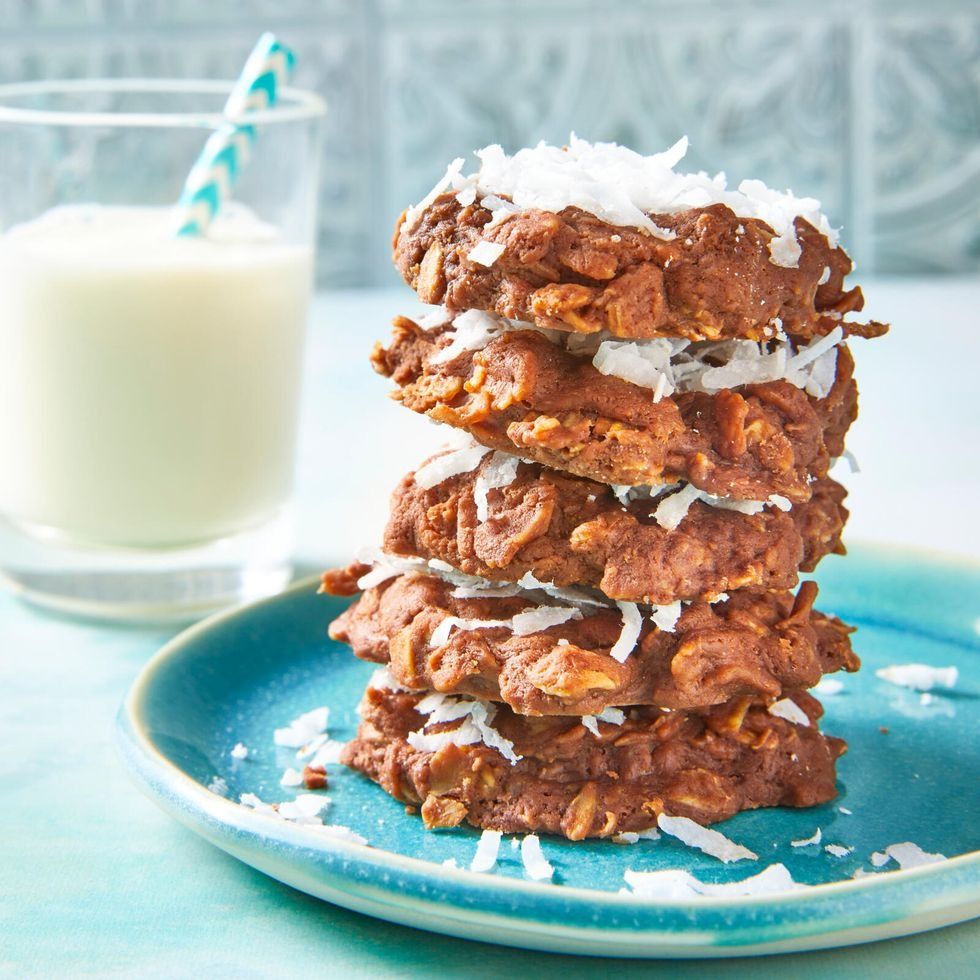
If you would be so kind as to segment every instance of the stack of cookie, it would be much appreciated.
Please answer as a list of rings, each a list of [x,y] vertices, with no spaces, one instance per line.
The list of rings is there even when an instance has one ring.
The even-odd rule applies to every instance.
[[[708,824],[750,807],[821,804],[835,795],[835,762],[846,746],[817,730],[822,707],[808,692],[827,672],[858,669],[845,624],[814,609],[817,586],[798,577],[841,548],[845,490],[827,474],[858,406],[848,336],[877,336],[886,327],[847,319],[863,305],[860,291],[842,285],[851,264],[816,201],[775,192],[751,180],[730,191],[723,178],[677,172],[684,142],[653,158],[575,139],[565,149],[543,145],[509,156],[489,146],[469,177],[457,160],[430,195],[400,218],[394,242],[395,264],[431,311],[415,319],[397,318],[392,343],[373,352],[374,368],[394,381],[400,403],[458,431],[458,442],[405,477],[395,491],[382,551],[323,578],[327,592],[362,595],[330,628],[360,657],[383,664],[364,695],[361,726],[343,759],[420,812],[428,827],[469,823],[506,832],[546,831],[577,839],[647,830],[666,813]]]

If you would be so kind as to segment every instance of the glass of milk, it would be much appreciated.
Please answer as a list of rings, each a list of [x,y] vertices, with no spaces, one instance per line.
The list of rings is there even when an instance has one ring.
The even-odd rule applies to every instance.
[[[290,576],[289,500],[292,488],[304,339],[312,283],[318,161],[323,102],[313,94],[287,88],[272,108],[249,116],[258,133],[229,203],[223,206],[204,237],[176,237],[173,205],[210,132],[217,128],[232,83],[146,80],[95,80],[0,85],[0,579],[30,599],[71,612],[124,619],[186,618],[282,588]]]

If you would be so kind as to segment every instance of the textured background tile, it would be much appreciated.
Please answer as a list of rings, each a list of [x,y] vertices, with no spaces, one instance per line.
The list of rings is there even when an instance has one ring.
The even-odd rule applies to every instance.
[[[331,286],[394,283],[388,255],[390,230],[401,209],[425,193],[451,158],[493,141],[512,149],[541,138],[561,142],[572,129],[589,139],[615,139],[645,151],[659,150],[685,132],[692,138],[688,165],[714,171],[723,168],[733,182],[750,175],[819,198],[866,271],[967,271],[980,269],[980,6],[970,0],[936,0],[927,7],[911,0],[832,0],[816,5],[797,0],[598,0],[470,0],[244,0],[0,0],[0,79],[136,74],[232,77],[259,31],[275,29],[298,51],[297,84],[318,89],[329,101],[320,221],[320,279]]]

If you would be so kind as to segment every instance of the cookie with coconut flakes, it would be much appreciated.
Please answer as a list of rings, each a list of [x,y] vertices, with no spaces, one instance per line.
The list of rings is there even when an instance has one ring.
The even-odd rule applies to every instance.
[[[503,701],[523,715],[594,714],[614,705],[649,704],[672,708],[702,707],[742,696],[777,697],[786,691],[813,687],[825,673],[859,667],[849,641],[849,627],[812,609],[817,590],[814,582],[805,582],[797,593],[741,590],[714,604],[703,602],[644,608],[630,603],[612,605],[596,600],[583,591],[555,590],[458,586],[432,574],[397,574],[393,568],[390,577],[372,586],[330,626],[330,637],[349,644],[359,658],[389,665],[392,675],[404,686]],[[326,591],[349,592],[367,565],[325,576]]]
[[[371,778],[399,801],[419,807],[427,828],[469,824],[506,833],[546,832],[576,840],[655,828],[661,815],[684,817],[705,824],[727,819],[739,811],[772,806],[810,807],[835,798],[835,761],[847,748],[842,740],[822,735],[816,727],[821,705],[806,694],[793,695],[791,720],[747,698],[698,712],[667,712],[649,707],[606,712],[602,718],[525,718],[503,706],[404,691],[384,677],[373,679],[361,703],[358,733],[344,748],[341,761]]]
[[[376,370],[396,382],[394,398],[412,410],[465,431],[485,446],[607,484],[652,485],[687,482],[712,495],[763,501],[776,494],[798,503],[810,498],[812,480],[826,476],[830,459],[842,454],[845,434],[858,411],[852,359],[846,345],[829,347],[797,369],[785,355],[774,364],[756,357],[748,374],[744,358],[682,351],[658,366],[639,352],[630,363],[647,362],[651,374],[643,376],[620,363],[613,369],[597,350],[557,341],[555,333],[496,323],[476,338],[468,331],[462,344],[453,320],[432,325],[398,317],[389,347],[376,345],[371,358]],[[751,375],[775,380],[740,383]],[[669,395],[661,379],[671,376]]]
[[[543,145],[508,156],[495,146],[477,152],[481,166],[465,177],[459,159],[427,198],[400,216],[393,241],[395,266],[425,303],[444,303],[456,310],[480,309],[531,322],[541,327],[579,333],[606,331],[619,338],[681,337],[693,340],[768,339],[780,329],[804,338],[827,334],[864,305],[860,288],[845,289],[844,280],[853,267],[817,201],[773,191],[758,181],[744,181],[737,190],[727,189],[724,178],[674,171],[687,148],[684,140],[666,153],[647,158],[612,144],[591,144],[574,138],[566,149]],[[850,334],[877,337],[888,327],[875,323],[844,323]]]
[[[840,538],[847,516],[844,487],[829,478],[813,483],[811,499],[785,512],[770,502],[712,498],[675,488],[658,495],[613,488],[475,445],[438,454],[402,480],[392,496],[390,514],[384,537],[384,550],[391,554],[442,560],[465,573],[499,582],[515,582],[527,574],[559,586],[592,585],[613,600],[665,604],[676,600],[707,599],[741,588],[786,589],[797,585],[799,570],[812,571],[823,556],[842,550]]]

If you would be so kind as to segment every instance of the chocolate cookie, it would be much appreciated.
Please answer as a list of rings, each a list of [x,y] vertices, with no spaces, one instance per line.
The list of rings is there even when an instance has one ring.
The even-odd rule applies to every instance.
[[[596,587],[612,599],[663,604],[679,599],[712,598],[739,588],[787,589],[797,585],[798,570],[811,571],[827,553],[841,552],[840,535],[847,517],[844,487],[829,478],[813,483],[810,501],[795,505],[787,514],[771,504],[753,515],[696,500],[675,528],[664,527],[653,517],[661,503],[674,495],[623,501],[608,486],[523,461],[514,467],[511,483],[494,486],[496,459],[488,453],[475,469],[423,487],[409,473],[395,490],[383,543],[386,553],[442,560],[466,573],[497,581],[516,581],[529,572],[542,581],[564,586],[581,584]],[[441,460],[437,457],[420,470],[423,475]]]
[[[770,249],[774,229],[758,218],[741,218],[721,203],[671,214],[649,214],[655,224],[675,234],[669,242],[634,227],[611,224],[574,206],[555,213],[533,209],[522,210],[490,228],[491,211],[476,202],[464,206],[451,194],[442,194],[411,220],[400,217],[394,237],[394,262],[403,277],[425,303],[444,303],[453,309],[482,309],[549,328],[582,333],[605,331],[622,338],[679,337],[695,340],[771,338],[776,321],[789,333],[805,338],[827,333],[843,322],[841,317],[864,306],[860,288],[845,290],[843,282],[852,267],[849,257],[801,217],[794,226],[801,253],[796,268],[773,264]],[[499,254],[489,266],[468,256],[480,242],[490,243]],[[888,327],[875,323],[844,325],[851,335],[878,336]]]
[[[823,803],[835,797],[835,760],[847,749],[844,741],[822,735],[814,725],[822,710],[808,695],[794,695],[795,704],[810,724],[797,724],[769,713],[765,705],[744,698],[701,712],[667,712],[650,707],[626,710],[620,724],[598,721],[593,732],[578,718],[524,718],[505,708],[474,704],[477,714],[460,718],[458,704],[455,721],[433,723],[434,697],[391,689],[381,684],[367,688],[360,710],[362,719],[357,735],[344,749],[342,761],[375,781],[398,800],[421,807],[421,816],[429,828],[471,824],[508,833],[546,832],[577,840],[655,827],[660,813],[686,817],[704,824],[726,819],[742,810],[780,805],[802,807]]]
[[[502,701],[525,715],[580,715],[597,713],[608,707],[641,704],[672,708],[704,707],[745,695],[772,697],[815,685],[825,673],[859,668],[849,640],[849,626],[811,609],[818,590],[814,582],[804,582],[798,593],[739,591],[726,600],[712,604],[700,600],[682,608],[675,623],[657,628],[646,611],[635,609],[636,635],[623,650],[624,612],[614,605],[559,609],[555,626],[526,614],[556,608],[555,600],[519,595],[464,598],[454,595],[454,585],[432,575],[407,574],[395,576],[369,589],[330,626],[330,637],[350,644],[357,657],[389,665],[393,676],[407,687]],[[367,565],[324,576],[326,591],[346,593]]]
[[[825,398],[814,398],[785,380],[750,385],[715,392],[688,391],[655,400],[650,389],[599,371],[588,357],[576,356],[536,330],[510,330],[476,350],[463,350],[446,360],[439,359],[452,340],[447,325],[427,330],[407,318],[398,317],[389,348],[377,345],[371,356],[375,369],[399,385],[393,396],[414,411],[466,431],[484,445],[607,484],[648,485],[686,481],[713,495],[762,500],[775,493],[799,502],[810,498],[810,479],[826,476],[830,458],[841,454],[844,435],[858,412],[852,357],[845,346],[838,349],[835,380]]]

